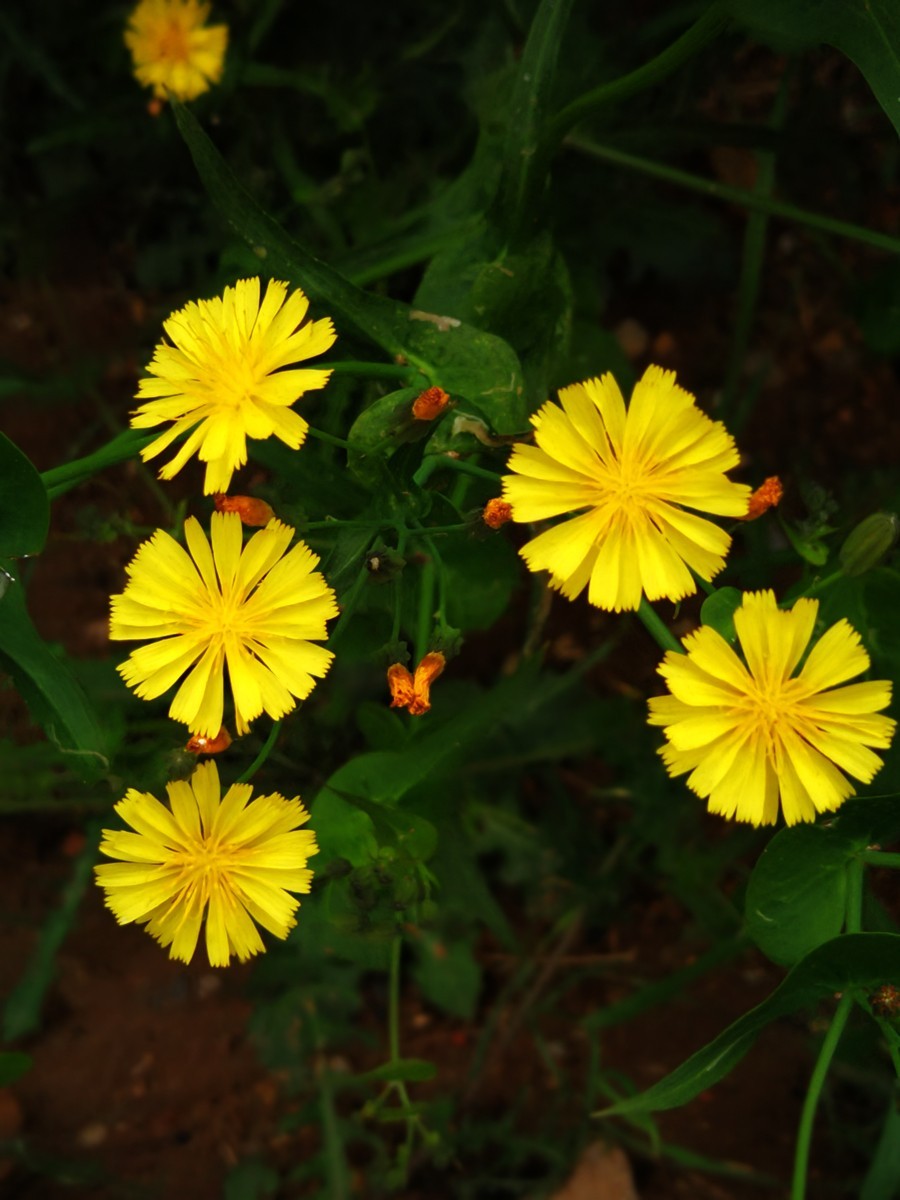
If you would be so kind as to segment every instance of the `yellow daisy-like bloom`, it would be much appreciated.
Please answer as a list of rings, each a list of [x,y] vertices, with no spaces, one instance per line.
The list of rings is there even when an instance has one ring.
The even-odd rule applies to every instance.
[[[668,651],[659,669],[672,694],[649,700],[651,724],[663,726],[668,743],[660,751],[670,776],[689,773],[688,786],[707,801],[710,812],[756,825],[776,823],[780,802],[787,824],[814,820],[817,813],[836,810],[855,790],[842,771],[867,784],[883,763],[870,747],[887,748],[897,723],[878,712],[890,703],[892,685],[887,681],[869,681],[837,686],[867,670],[871,663],[858,634],[845,619],[834,624],[813,644],[800,671],[796,671],[809,646],[818,612],[818,601],[800,598],[790,611],[779,611],[772,590],[746,594],[733,619],[744,661],[711,627],[702,627],[684,639],[686,654]]]
[[[534,522],[568,513],[580,514],[541,533],[520,550],[531,571],[548,570],[553,586],[572,600],[588,586],[588,601],[600,608],[617,611],[638,609],[641,598],[678,600],[697,591],[691,570],[709,580],[721,570],[732,540],[722,529],[687,508],[722,516],[742,517],[747,510],[750,487],[732,482],[723,473],[738,464],[738,451],[723,425],[702,414],[691,395],[675,384],[675,374],[651,365],[636,386],[628,409],[611,374],[560,389],[559,404],[548,402],[532,417],[536,446],[516,446],[508,464],[515,475],[504,477],[503,492],[517,522]]]
[[[274,435],[294,450],[304,442],[309,424],[289,407],[305,392],[324,387],[331,375],[331,369],[283,369],[327,351],[337,339],[331,318],[303,323],[309,300],[299,288],[288,295],[288,284],[271,280],[260,302],[260,278],[251,278],[226,288],[222,297],[191,302],[164,321],[164,329],[172,344],[160,342],[138,388],[137,399],[144,401],[131,416],[132,428],[149,428],[171,421],[173,426],[140,452],[144,461],[157,456],[183,434],[189,434],[173,458],[160,471],[160,478],[171,479],[195,452],[206,465],[204,493],[227,492],[233,472],[247,461],[246,437],[261,439]]]
[[[134,74],[140,84],[153,88],[155,98],[163,100],[171,95],[182,101],[189,101],[204,93],[222,77],[229,28],[225,25],[205,26],[211,5],[194,0],[141,0],[129,17],[124,39],[132,55]]]
[[[127,570],[129,579],[124,592],[111,598],[110,637],[115,640],[155,639],[134,651],[118,668],[126,682],[143,699],[157,698],[188,672],[169,709],[169,716],[188,725],[192,734],[214,739],[223,724],[225,668],[227,664],[238,735],[248,732],[249,723],[264,710],[276,720],[292,710],[328,671],[333,653],[314,642],[326,638],[326,622],[338,612],[334,593],[320,573],[313,571],[319,560],[302,541],[287,551],[295,530],[274,519],[243,546],[241,518],[237,513],[213,513],[211,520],[211,545],[195,517],[185,521],[186,551],[166,531],[158,530],[139,547]]]
[[[291,893],[309,893],[312,875],[306,861],[319,851],[312,831],[300,829],[310,817],[299,798],[287,799],[276,793],[251,799],[252,785],[235,783],[222,798],[218,772],[213,761],[199,766],[189,780],[168,783],[169,808],[150,794],[131,789],[114,809],[132,831],[104,830],[100,851],[119,862],[96,866],[97,884],[104,889],[106,902],[120,924],[142,923],[175,960],[191,961],[205,917],[205,944],[211,967],[228,966],[233,954],[242,962],[265,949],[257,924],[283,940],[295,924],[300,901]]]

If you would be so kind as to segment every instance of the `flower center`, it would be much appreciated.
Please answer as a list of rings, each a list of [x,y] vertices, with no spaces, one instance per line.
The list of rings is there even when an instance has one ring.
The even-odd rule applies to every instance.
[[[754,680],[754,686],[748,690],[745,696],[735,707],[735,715],[750,730],[763,737],[771,750],[780,739],[783,728],[797,729],[803,724],[803,716],[793,680],[771,682]]]
[[[190,49],[187,30],[182,24],[175,20],[170,20],[159,30],[158,57],[173,63],[188,62]]]

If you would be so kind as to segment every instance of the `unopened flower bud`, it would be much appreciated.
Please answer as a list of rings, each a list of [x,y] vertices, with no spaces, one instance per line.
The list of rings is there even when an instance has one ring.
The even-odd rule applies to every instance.
[[[742,519],[746,521],[755,520],[771,508],[777,506],[783,497],[783,486],[778,476],[773,476],[765,479],[763,483],[752,493],[749,499],[747,512]]]
[[[482,519],[489,528],[497,530],[512,519],[512,506],[506,501],[500,498],[492,498],[486,504],[482,513]]]
[[[264,527],[275,515],[271,506],[263,500],[253,497],[241,495],[230,496],[223,493],[215,493],[214,500],[216,511],[223,513],[238,513],[244,525],[254,527]]]
[[[415,419],[422,421],[432,421],[445,412],[450,403],[450,397],[444,390],[437,386],[433,386],[424,390],[414,401],[412,407],[412,414]]]
[[[380,583],[386,583],[395,580],[401,573],[406,565],[406,560],[397,550],[389,548],[383,548],[372,551],[365,560],[365,566],[374,581]]]
[[[430,685],[443,672],[446,660],[441,652],[432,652],[425,655],[417,667],[413,676],[402,663],[396,663],[388,668],[387,679],[392,698],[391,707],[405,707],[411,715],[422,715],[430,710]]]
[[[232,739],[227,729],[223,725],[214,739],[198,735],[192,735],[185,747],[186,752],[197,755],[212,755],[220,753],[228,748],[232,743]]]
[[[877,566],[893,547],[900,533],[900,520],[896,514],[879,512],[869,515],[849,534],[839,553],[839,561],[844,574],[850,577],[859,576]]]

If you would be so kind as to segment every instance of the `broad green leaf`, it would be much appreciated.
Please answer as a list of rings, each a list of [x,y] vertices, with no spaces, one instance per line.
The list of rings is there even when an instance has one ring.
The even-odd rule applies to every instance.
[[[848,862],[865,843],[844,835],[833,825],[798,825],[778,831],[758,860],[748,884],[745,903],[745,918],[748,931],[761,950],[777,964],[792,965],[819,945],[841,933],[845,910]]]
[[[496,406],[498,432],[508,434],[519,432],[528,424],[523,409],[521,369],[514,351],[501,339],[465,325],[454,318],[413,308],[356,287],[293,240],[269,217],[240,183],[187,108],[173,100],[172,109],[208,193],[235,231],[255,248],[268,273],[279,274],[306,291],[312,300],[327,307],[342,334],[353,332],[380,346],[391,357],[403,359],[422,371],[428,382],[475,401],[485,398]]]
[[[10,1041],[33,1032],[38,1028],[44,998],[54,978],[57,955],[75,920],[83,896],[91,880],[100,836],[99,822],[92,822],[87,831],[84,847],[74,862],[71,876],[62,890],[58,906],[43,923],[38,943],[24,974],[8,996],[3,1011],[2,1026],[3,1038]]]
[[[732,645],[737,640],[733,617],[736,610],[742,605],[743,593],[737,589],[728,587],[716,589],[704,601],[701,608],[701,623],[710,626]]]
[[[504,230],[506,240],[514,244],[527,237],[535,227],[547,182],[548,157],[540,151],[555,78],[560,44],[567,24],[572,0],[541,0],[532,23],[520,63],[507,124],[496,215]]]
[[[896,1101],[892,1095],[888,1103],[880,1138],[860,1192],[860,1200],[895,1200],[900,1193],[900,1114],[897,1110]]]
[[[446,569],[445,584],[447,595],[447,619],[450,625],[464,631],[488,629],[507,611],[514,591],[521,585],[523,577],[522,564],[511,544],[500,537],[479,541],[463,536],[451,535],[440,539],[439,548],[443,564]]]
[[[761,1030],[773,1021],[849,988],[872,989],[886,981],[900,978],[900,934],[863,933],[839,936],[818,947],[796,965],[769,998],[747,1013],[706,1046],[663,1079],[639,1095],[622,1100],[599,1115],[638,1115],[682,1106],[727,1075],[749,1050]]]
[[[434,1078],[437,1072],[435,1064],[421,1059],[399,1059],[380,1066],[355,1077],[354,1082],[359,1083],[382,1082],[425,1082]]]
[[[728,7],[736,20],[753,34],[782,48],[791,49],[827,44],[839,49],[859,68],[894,127],[900,134],[900,7],[892,0],[790,0],[730,0]]]
[[[415,943],[417,961],[413,974],[425,997],[443,1011],[452,1016],[467,1020],[473,1017],[481,985],[481,970],[468,943],[457,938],[445,939],[433,933],[421,931]]]
[[[8,672],[27,703],[33,717],[60,748],[72,753],[72,767],[86,778],[97,777],[107,768],[107,737],[92,704],[63,659],[54,655],[35,629],[26,609],[20,581],[15,578],[0,601],[0,668]]]
[[[49,500],[41,477],[27,456],[0,432],[0,558],[25,556],[39,553],[45,544],[49,525]]]

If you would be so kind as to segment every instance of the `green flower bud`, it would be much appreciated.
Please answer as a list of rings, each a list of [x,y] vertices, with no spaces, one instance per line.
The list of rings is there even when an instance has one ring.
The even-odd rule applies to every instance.
[[[893,547],[900,533],[900,518],[894,513],[877,512],[867,517],[849,534],[839,553],[839,559],[842,570],[846,576],[853,577],[861,575],[877,566]]]

